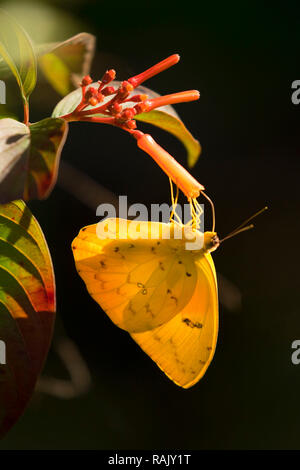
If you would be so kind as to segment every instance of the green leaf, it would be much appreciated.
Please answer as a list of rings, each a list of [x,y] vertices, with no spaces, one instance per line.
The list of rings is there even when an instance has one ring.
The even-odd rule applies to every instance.
[[[28,127],[21,123],[12,119],[7,118],[0,120],[0,204],[8,202],[20,198],[27,200],[36,198],[41,199],[48,197],[56,182],[60,156],[66,137],[68,129],[68,125],[66,121],[59,119],[48,118],[43,120]]]
[[[32,395],[38,376],[41,371],[48,352],[51,341],[55,316],[55,282],[51,259],[47,245],[40,226],[23,201],[15,201],[5,205],[0,205],[0,337],[5,349],[5,364],[0,364],[0,436],[4,435],[17,420],[22,413]]]
[[[0,79],[3,79],[1,80],[8,78],[10,75],[10,69],[9,67],[1,55],[0,56]]]
[[[18,119],[15,113],[9,110],[7,106],[5,105],[0,105],[0,119],[6,118],[10,118],[16,120]]]
[[[179,139],[186,148],[189,167],[193,167],[197,161],[201,152],[201,144],[192,135],[185,126],[176,112],[173,106],[168,105],[149,112],[140,114],[134,117],[136,120],[148,123],[154,125],[163,129],[170,133]],[[81,88],[72,92],[62,99],[56,106],[52,114],[53,117],[59,117],[71,113],[81,101]],[[161,96],[146,87],[141,86],[135,89],[134,94],[147,94],[150,99]],[[124,109],[133,105],[133,104],[129,102],[122,105]],[[119,86],[121,82],[115,81],[110,85],[117,87]],[[111,99],[111,97],[106,97],[102,104]],[[93,116],[105,117],[105,115],[95,114]],[[89,106],[84,110],[93,109],[93,106]],[[97,87],[98,83],[94,83],[90,86]]]
[[[161,111],[157,109],[149,112],[140,114],[136,116],[136,120],[144,122],[155,125],[167,131],[172,134],[180,140],[186,148],[187,152],[188,165],[191,169],[195,165],[198,159],[201,152],[201,146],[198,140],[196,140],[188,130],[180,119],[168,113]]]
[[[47,198],[51,192],[56,182],[58,171],[61,152],[67,136],[68,128],[68,123],[62,119],[47,118],[34,124],[30,125],[31,142],[29,158],[28,164],[27,181],[24,193],[25,200],[34,199],[36,198],[41,199]]]
[[[81,89],[77,89],[70,93],[57,103],[52,113],[52,118],[57,118],[63,116],[72,112],[77,106],[80,103],[81,99],[82,93]]]
[[[170,133],[179,139],[186,148],[188,165],[191,169],[195,165],[201,153],[201,146],[198,140],[196,140],[186,127],[175,110],[173,106],[168,105],[156,109],[149,112],[140,114],[135,117],[136,120],[152,124]],[[147,94],[150,99],[158,97],[159,95],[148,88],[141,86],[135,89],[135,92],[143,94]]]
[[[20,88],[23,101],[27,102],[29,97],[35,86],[37,74],[36,57],[29,37],[20,25],[8,14],[4,11],[0,9],[0,54],[9,67],[16,79]]]
[[[57,118],[63,116],[72,112],[77,106],[81,102],[82,93],[81,88],[70,93],[58,102],[52,113],[52,118]],[[108,95],[101,104],[101,105],[110,100],[112,98]],[[103,117],[107,117],[107,115],[98,113],[93,116]],[[86,106],[85,110],[93,109],[93,106]],[[90,85],[95,87],[100,85],[97,82]],[[123,108],[128,107],[128,104],[126,103]],[[117,82],[111,82],[114,84]]]
[[[92,59],[93,59],[95,47],[95,37],[87,33],[81,33],[61,43],[55,43],[42,45],[37,47],[37,53],[39,57],[39,64],[45,76],[55,90],[64,97],[74,89],[78,87],[83,76],[89,74]]]

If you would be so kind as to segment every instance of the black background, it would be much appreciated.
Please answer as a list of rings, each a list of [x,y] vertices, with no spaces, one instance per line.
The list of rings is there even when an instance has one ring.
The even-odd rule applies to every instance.
[[[267,204],[270,210],[257,220],[256,229],[227,242],[214,255],[216,269],[238,287],[242,295],[242,309],[234,314],[220,305],[220,331],[216,355],[203,380],[189,390],[180,389],[169,380],[123,331],[114,326],[88,294],[75,269],[70,244],[82,226],[97,222],[96,213],[57,186],[47,201],[29,203],[44,230],[53,259],[57,282],[58,315],[67,335],[77,344],[92,373],[93,387],[87,395],[71,400],[62,400],[46,395],[36,394],[26,412],[0,445],[1,449],[164,449],[277,449],[299,448],[300,388],[300,367],[291,363],[291,343],[300,337],[299,276],[299,149],[300,107],[291,102],[291,83],[300,77],[300,28],[299,11],[290,3],[269,6],[251,2],[131,2],[125,0],[121,3],[96,1],[48,2],[59,13],[75,21],[70,28],[73,34],[85,30],[98,36],[98,47],[91,74],[98,80],[106,68],[115,67],[121,80],[141,71],[172,53],[181,54],[180,64],[145,83],[160,94],[195,88],[202,94],[199,102],[177,105],[176,110],[203,147],[202,155],[192,173],[206,188],[216,207],[217,232],[223,236],[254,212]],[[62,157],[116,194],[127,194],[129,201],[147,204],[169,202],[168,179],[148,156],[139,151],[131,138],[117,129],[89,123],[72,123]],[[34,91],[31,106],[31,121],[48,116],[60,97],[43,87]],[[139,126],[148,131],[179,161],[186,166],[185,150],[175,138],[154,128]],[[45,373],[66,375],[53,350],[48,357]],[[62,23],[57,33],[59,41],[69,36]],[[30,3],[38,9],[47,2]]]

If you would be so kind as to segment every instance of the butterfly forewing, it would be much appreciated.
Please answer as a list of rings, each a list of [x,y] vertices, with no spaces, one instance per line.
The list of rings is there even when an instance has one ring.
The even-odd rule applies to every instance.
[[[163,238],[170,225],[154,223],[154,231],[151,240],[149,231],[152,223],[146,222],[139,222],[116,219],[117,223],[106,232],[111,238],[99,239],[99,224],[90,226],[82,229],[72,246],[77,269],[85,283],[89,292],[115,324],[131,333],[135,333],[150,330],[167,322],[183,309],[193,295],[197,278],[197,272],[193,254],[189,251],[185,251],[183,240]],[[101,223],[109,226],[109,220]]]

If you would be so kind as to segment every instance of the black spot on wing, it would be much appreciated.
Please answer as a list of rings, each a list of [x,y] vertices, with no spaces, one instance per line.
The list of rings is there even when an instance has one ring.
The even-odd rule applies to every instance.
[[[172,295],[171,296],[172,292],[171,289],[167,289],[167,294],[171,295],[170,296],[170,299],[174,300],[177,307],[178,302],[178,298]]]
[[[145,306],[146,312],[146,313],[150,314],[153,319],[155,316],[155,315],[152,311],[148,302]]]
[[[188,318],[184,318],[183,320],[182,318],[182,322],[183,322],[188,326],[192,328],[202,328],[203,326],[204,325],[199,322],[194,322]]]

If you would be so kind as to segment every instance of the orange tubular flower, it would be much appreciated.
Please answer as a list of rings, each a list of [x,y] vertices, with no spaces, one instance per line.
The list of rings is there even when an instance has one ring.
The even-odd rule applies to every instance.
[[[167,152],[155,142],[151,136],[136,130],[135,116],[142,113],[146,113],[160,107],[173,104],[192,101],[199,99],[200,95],[197,90],[192,90],[175,93],[150,99],[147,94],[132,94],[135,88],[139,86],[148,79],[178,63],[180,59],[179,54],[174,54],[143,72],[122,82],[117,89],[109,84],[116,78],[116,72],[112,69],[107,71],[98,83],[98,87],[92,86],[93,81],[90,76],[84,77],[81,82],[82,98],[80,102],[73,112],[61,117],[69,121],[86,121],[110,124],[121,128],[132,134],[136,138],[138,147],[148,153],[171,179],[183,192],[190,200],[199,196],[204,187],[199,183]],[[128,103],[134,103],[134,107],[128,107]],[[85,109],[90,105],[93,109]]]
[[[193,199],[199,197],[201,191],[205,189],[204,187],[167,152],[160,146],[159,146],[149,134],[145,134],[139,131],[135,131],[133,134],[137,141],[138,147],[150,155],[162,169],[164,171],[186,196],[189,199]]]

